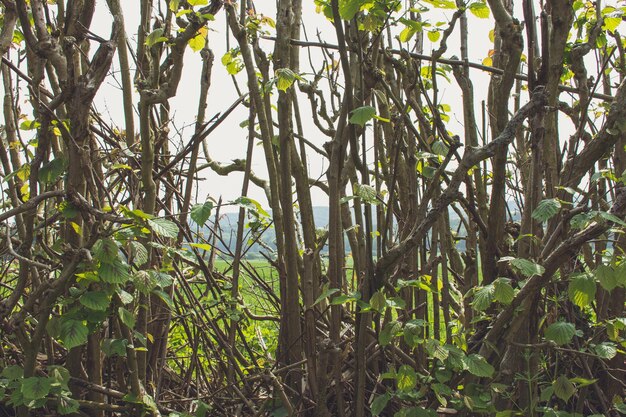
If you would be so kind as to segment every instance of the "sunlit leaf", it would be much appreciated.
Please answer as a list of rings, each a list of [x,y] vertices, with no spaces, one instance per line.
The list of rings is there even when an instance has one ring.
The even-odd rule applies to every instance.
[[[595,297],[596,291],[596,283],[593,277],[584,273],[572,276],[569,281],[568,292],[569,299],[576,305],[582,308],[589,304]]]
[[[540,222],[544,222],[548,220],[552,217],[558,212],[561,207],[561,203],[556,199],[547,199],[540,202],[532,213],[531,217]]]

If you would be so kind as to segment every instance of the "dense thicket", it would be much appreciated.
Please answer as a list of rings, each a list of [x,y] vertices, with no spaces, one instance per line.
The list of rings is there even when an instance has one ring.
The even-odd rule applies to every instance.
[[[273,5],[223,0],[106,0],[1,0],[0,52],[4,96],[0,148],[2,183],[0,286],[0,416],[72,415],[97,417],[130,415],[413,416],[461,415],[528,416],[617,416],[626,414],[625,314],[626,114],[624,2],[473,0],[314,0],[319,17],[326,17],[315,42],[305,37],[311,6],[298,0],[279,0]],[[243,172],[236,227],[229,237],[220,226],[222,202],[196,197],[198,188],[217,198],[203,177],[209,171],[225,176]],[[211,158],[212,135],[220,125],[249,144],[241,158],[224,164]],[[187,94],[180,81],[194,74],[195,113],[181,122],[173,101]],[[215,92],[215,67],[222,64],[231,76],[239,97],[231,104]],[[119,85],[118,119],[94,104]],[[483,63],[471,61],[471,46],[490,43]],[[328,224],[316,224],[313,205],[327,206]],[[256,243],[265,259],[252,261],[245,254]],[[252,155],[262,155],[264,170],[254,173]],[[243,108],[248,117],[244,124],[230,116]],[[488,37],[476,35],[483,26],[494,27]],[[193,119],[193,134],[178,127]],[[258,186],[267,199],[250,199]],[[324,166],[324,176],[315,178],[314,166]],[[221,113],[207,116],[207,102]],[[100,33],[103,22],[110,22],[109,34]],[[212,45],[227,51],[216,58]],[[488,73],[488,86],[476,80]],[[273,242],[262,236],[270,228]]]

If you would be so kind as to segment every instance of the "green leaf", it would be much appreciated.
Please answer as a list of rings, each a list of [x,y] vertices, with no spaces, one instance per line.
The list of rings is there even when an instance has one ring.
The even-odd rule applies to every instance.
[[[160,236],[170,238],[177,238],[179,230],[178,226],[174,222],[164,219],[158,218],[146,220],[153,232]]]
[[[527,259],[508,257],[502,257],[501,260],[510,262],[511,266],[527,277],[531,277],[534,275],[540,275],[545,272],[545,268],[542,266],[531,261]]]
[[[188,0],[188,2],[192,7],[206,5],[208,4],[208,0]]]
[[[561,203],[556,199],[547,199],[540,202],[536,208],[532,213],[531,217],[540,222],[545,222],[556,214],[557,214],[561,207]]]
[[[111,357],[116,355],[122,357],[126,357],[126,348],[128,344],[128,339],[113,339],[107,338],[102,341],[102,351],[106,356]]]
[[[429,355],[443,362],[448,358],[449,354],[449,350],[444,346],[442,346],[440,340],[430,339],[426,343],[426,349]]]
[[[393,339],[401,330],[401,324],[397,321],[394,320],[387,323],[383,328],[378,337],[380,346],[385,346],[389,344]]]
[[[354,186],[354,191],[357,196],[362,199],[365,203],[372,204],[376,205],[380,203],[377,199],[377,193],[374,187],[368,185],[356,184]]]
[[[173,301],[169,294],[161,290],[157,289],[156,289],[152,291],[152,293],[158,296],[169,308],[169,309],[173,311],[175,306]]]
[[[20,390],[25,399],[30,400],[41,399],[46,397],[50,391],[52,382],[49,378],[45,377],[29,377],[22,381]]]
[[[90,291],[85,293],[79,298],[79,302],[84,306],[93,310],[105,310],[108,308],[110,301],[108,294],[104,291]]]
[[[562,375],[553,382],[552,386],[554,391],[554,395],[555,395],[562,400],[566,402],[573,396],[576,391],[576,389],[574,385],[566,376]]]
[[[372,402],[370,406],[370,408],[372,416],[378,416],[383,411],[390,400],[392,396],[388,393],[384,394],[376,397]]]
[[[603,25],[602,29],[612,32],[614,32],[618,27],[622,21],[622,17],[604,17]]]
[[[417,384],[418,379],[415,370],[411,367],[407,365],[402,365],[399,369],[396,375],[396,381],[398,390],[403,391],[409,391],[415,388]]]
[[[157,29],[156,29],[152,32],[146,37],[145,44],[147,47],[151,47],[157,44],[168,40],[167,38],[163,36],[164,32],[164,28],[159,28]]]
[[[124,262],[118,260],[112,263],[102,263],[98,269],[98,275],[103,282],[115,284],[122,284],[126,282],[130,279],[129,266]]]
[[[545,332],[545,338],[554,342],[560,346],[564,345],[570,342],[576,333],[576,329],[574,324],[564,321],[560,321],[549,325]]]
[[[21,366],[15,365],[11,365],[5,368],[4,368],[0,374],[0,376],[9,380],[10,381],[21,379],[23,376],[23,369]]]
[[[494,367],[485,360],[485,358],[477,354],[471,354],[466,357],[464,361],[467,367],[467,370],[472,374],[479,377],[491,377],[495,371]]]
[[[494,296],[495,300],[501,303],[506,304],[510,304],[514,297],[515,293],[513,288],[510,283],[512,281],[509,279],[500,277],[495,280],[493,284],[494,286]]]
[[[318,304],[325,299],[336,293],[340,291],[339,288],[328,288],[328,284],[325,284],[325,285],[322,292],[315,301],[312,306],[314,306]]]
[[[99,261],[103,263],[111,263],[118,259],[118,255],[119,249],[115,242],[109,238],[104,238],[96,241],[92,248],[92,253],[94,257]]]
[[[571,277],[568,288],[568,295],[570,300],[576,305],[582,308],[588,305],[595,298],[596,290],[596,283],[593,277],[585,273],[577,274]]]
[[[47,184],[51,184],[57,181],[62,174],[65,170],[67,166],[67,160],[64,158],[56,158],[49,162],[48,162],[41,167],[39,171],[39,176],[40,180]]]
[[[424,325],[417,320],[410,320],[409,322],[405,323],[403,331],[404,341],[409,347],[414,348],[423,341],[424,335]]]
[[[597,213],[603,218],[608,221],[615,223],[621,226],[625,226],[626,228],[626,222],[625,222],[614,214],[602,211],[601,211]]]
[[[71,319],[66,320],[62,320],[59,337],[63,342],[64,346],[68,349],[85,344],[87,341],[87,337],[89,332],[87,327],[82,321]]]
[[[386,300],[385,295],[381,292],[383,291],[378,291],[374,293],[370,299],[369,303],[372,309],[376,310],[376,311],[380,312],[384,309]]]
[[[204,226],[207,221],[211,215],[212,210],[214,206],[210,200],[202,204],[197,204],[192,207],[190,214],[191,219],[199,226]]]
[[[612,267],[605,265],[601,264],[596,268],[595,274],[600,284],[605,290],[610,292],[619,285],[619,278],[617,272]]]
[[[474,310],[479,311],[484,311],[490,306],[494,299],[494,295],[495,289],[494,285],[486,285],[488,286],[479,287],[475,290],[473,300],[471,304]]]
[[[147,271],[143,270],[139,270],[133,274],[132,281],[136,289],[140,292],[146,294],[150,292],[157,287],[157,283],[155,277]]]
[[[349,120],[350,123],[360,125],[358,126],[364,127],[367,122],[372,119],[376,115],[376,111],[374,107],[370,106],[365,106],[354,109],[351,113],[351,116]]]
[[[339,0],[339,13],[341,18],[345,20],[349,20],[353,19],[356,14],[360,9],[363,4],[366,3],[366,0]]]
[[[141,243],[137,241],[130,241],[130,255],[132,260],[136,266],[141,266],[148,262],[148,251],[146,247]]]
[[[437,30],[427,31],[427,36],[430,41],[433,42],[433,43],[438,41],[441,36],[441,32]]]
[[[596,345],[593,349],[597,356],[603,359],[611,359],[615,357],[617,353],[617,349],[615,344],[608,342],[603,342],[603,343]]]
[[[285,92],[289,88],[292,86],[296,79],[301,78],[289,68],[281,68],[276,71],[276,80],[277,88],[281,91]]]
[[[205,47],[206,43],[206,38],[203,33],[198,33],[188,41],[188,44],[193,51],[197,52],[201,50]]]
[[[79,410],[79,403],[75,399],[68,397],[64,395],[59,395],[57,403],[57,410],[61,415],[65,415],[74,413]]]
[[[469,8],[470,12],[477,17],[483,19],[489,18],[490,16],[490,10],[488,6],[484,3],[482,2],[475,2],[471,4],[470,4],[468,8]]]
[[[120,321],[130,329],[133,329],[135,325],[135,318],[133,314],[129,311],[123,307],[119,307],[118,310]]]

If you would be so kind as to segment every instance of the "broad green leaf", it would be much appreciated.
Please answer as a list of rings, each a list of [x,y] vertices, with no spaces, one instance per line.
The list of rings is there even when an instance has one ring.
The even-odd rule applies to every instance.
[[[621,226],[625,226],[626,228],[626,222],[625,222],[614,214],[602,211],[599,211],[598,214],[603,218],[608,221],[615,223]]]
[[[193,51],[197,52],[201,50],[205,47],[206,43],[206,31],[207,31],[206,27],[202,27],[196,35],[190,39],[189,38],[188,44]]]
[[[129,311],[123,307],[119,307],[118,310],[120,321],[130,329],[133,329],[135,325],[135,318],[133,314]]]
[[[85,344],[87,341],[87,337],[89,332],[87,327],[82,321],[71,319],[67,320],[62,320],[60,328],[60,333],[59,337],[63,342],[64,346],[68,349]]]
[[[157,287],[157,283],[155,277],[147,271],[143,270],[139,270],[133,274],[132,281],[136,289],[140,292],[146,294],[150,292]]]
[[[428,31],[427,34],[428,39],[432,42],[437,42],[441,36],[441,32],[437,30],[430,30],[432,31]]]
[[[560,346],[564,345],[570,342],[576,333],[576,329],[574,324],[564,321],[560,321],[549,325],[545,332],[545,338],[554,342]]]
[[[158,296],[169,308],[169,309],[173,311],[175,306],[173,301],[170,295],[163,291],[158,289],[152,290],[152,294],[154,294]]]
[[[313,306],[314,306],[318,304],[325,299],[336,293],[340,291],[338,288],[328,288],[328,287],[327,283],[324,287],[322,292],[318,297],[313,304]]]
[[[23,369],[21,366],[15,365],[11,365],[5,368],[4,368],[0,374],[0,376],[9,380],[10,381],[20,379],[23,377]]]
[[[401,32],[398,37],[398,39],[402,42],[407,42],[417,33],[417,29],[412,28],[407,26]]]
[[[122,284],[126,282],[130,279],[129,266],[124,262],[118,260],[111,263],[102,263],[98,269],[98,275],[100,279],[104,282],[115,284]]]
[[[403,332],[404,340],[409,347],[414,348],[423,341],[424,335],[424,324],[419,322],[418,320],[411,320],[404,324]]]
[[[56,158],[49,162],[48,162],[41,167],[39,171],[39,176],[40,180],[48,184],[56,182],[63,173],[67,167],[67,160],[64,158]]]
[[[374,187],[368,185],[354,184],[354,190],[355,194],[365,202],[369,204],[373,204],[376,205],[380,203],[377,199],[377,193]]]
[[[145,45],[149,47],[151,47],[157,44],[168,40],[167,38],[163,36],[164,32],[164,28],[159,28],[157,29],[156,29],[147,36],[145,41]]]
[[[90,309],[95,310],[105,310],[108,308],[110,301],[108,294],[104,291],[88,291],[79,297],[79,302],[84,306]]]
[[[204,226],[208,219],[210,218],[213,207],[214,207],[213,202],[208,201],[202,204],[197,204],[193,206],[190,212],[190,217],[196,224],[200,226]]]
[[[415,388],[417,384],[418,379],[415,370],[411,367],[407,365],[402,365],[399,369],[396,375],[396,381],[398,390],[403,391],[409,391]]]
[[[487,309],[491,305],[494,300],[495,286],[491,284],[490,285],[479,287],[475,290],[473,300],[471,303],[473,309],[477,311],[483,311]]]
[[[607,31],[614,32],[622,22],[622,17],[604,17],[604,23],[602,28]]]
[[[545,268],[542,266],[531,261],[527,259],[519,258],[508,257],[504,257],[500,259],[509,261],[512,266],[526,277],[531,277],[534,275],[540,275],[545,272]]]
[[[126,305],[130,303],[134,300],[134,298],[131,294],[124,290],[120,288],[117,288],[116,291],[123,305]]]
[[[465,363],[469,372],[474,375],[480,377],[491,377],[495,371],[494,367],[490,364],[481,356],[477,354],[471,354],[465,357]]]
[[[540,222],[544,222],[548,220],[554,216],[558,212],[561,207],[561,203],[556,199],[547,199],[540,202],[536,208],[532,213],[531,217]]]
[[[356,14],[360,9],[363,4],[366,3],[366,0],[339,0],[339,13],[341,18],[345,20],[349,20],[353,19]]]
[[[285,92],[286,90],[292,86],[296,79],[300,79],[300,77],[289,68],[281,68],[276,71],[276,82],[277,88],[281,91]]]
[[[376,397],[372,402],[370,406],[370,408],[372,416],[378,416],[383,411],[390,400],[392,396],[388,393],[384,394]]]
[[[555,395],[562,400],[566,402],[573,396],[576,391],[576,389],[574,385],[566,376],[562,375],[553,382],[552,386],[554,391],[554,395]]]
[[[192,7],[206,5],[208,4],[208,0],[187,0],[188,2]]]
[[[438,340],[430,339],[426,341],[426,349],[429,354],[435,358],[443,362],[447,359],[449,355],[449,351],[446,347],[441,345],[441,344]]]
[[[382,291],[378,291],[374,293],[370,299],[369,303],[372,309],[373,309],[379,312],[382,312],[386,304],[385,303],[386,299],[384,293],[383,295]]]
[[[365,106],[354,109],[351,113],[349,121],[350,123],[360,125],[358,126],[364,127],[367,122],[372,119],[376,115],[376,111],[374,107],[370,106]]]
[[[617,352],[616,344],[608,342],[603,342],[603,343],[596,345],[593,349],[596,354],[599,357],[603,359],[611,359],[616,356]]]
[[[385,303],[387,307],[394,309],[404,309],[406,308],[406,304],[405,300],[400,297],[393,297],[386,299]]]
[[[379,342],[380,346],[385,346],[389,344],[393,339],[401,330],[401,324],[397,321],[394,320],[387,323],[383,328],[379,335]]]
[[[490,16],[490,10],[488,6],[483,2],[482,1],[478,1],[471,4],[468,7],[471,13],[477,17],[483,19],[489,18]]]
[[[130,255],[132,260],[136,266],[141,266],[148,262],[148,251],[146,247],[141,243],[137,241],[130,241]]]
[[[117,355],[117,356],[124,357],[126,356],[126,348],[128,344],[127,339],[113,339],[107,338],[102,341],[102,350],[105,355],[109,357]]]
[[[444,142],[440,140],[435,140],[437,141],[434,141],[431,147],[433,152],[437,155],[445,157],[448,153],[449,152],[449,148]]]
[[[29,377],[22,381],[20,390],[25,399],[30,400],[40,399],[44,398],[49,394],[51,387],[51,380],[46,377]]]
[[[104,238],[96,241],[92,248],[92,253],[95,258],[99,261],[103,263],[111,263],[115,261],[118,257],[119,248],[113,240],[109,238]]]
[[[568,295],[570,300],[576,305],[582,308],[588,305],[595,298],[596,290],[596,283],[593,277],[585,273],[578,274],[571,277],[568,288]]]
[[[261,204],[257,201],[251,198],[247,197],[240,197],[233,202],[248,209],[262,217],[269,218],[269,213],[265,210],[264,210]]]
[[[595,274],[601,286],[607,291],[611,291],[619,285],[619,279],[616,271],[610,266],[601,264],[596,268]]]
[[[146,220],[153,232],[160,236],[170,238],[176,238],[178,234],[179,230],[178,226],[174,222],[164,219],[158,218]]]
[[[494,288],[494,299],[499,302],[505,304],[510,304],[514,297],[515,293],[513,288],[510,283],[512,281],[509,279],[500,277],[495,280],[493,284]]]
[[[57,403],[57,410],[61,415],[65,415],[75,413],[79,410],[79,402],[74,399],[64,395],[59,395]]]

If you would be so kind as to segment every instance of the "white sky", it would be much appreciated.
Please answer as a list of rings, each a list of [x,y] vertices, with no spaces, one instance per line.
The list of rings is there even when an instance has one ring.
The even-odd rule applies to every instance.
[[[215,55],[206,119],[227,109],[238,97],[230,76],[220,61],[226,50],[227,33],[223,9],[209,25],[208,42]],[[182,130],[182,140],[185,144],[193,134],[199,91],[198,83],[201,67],[200,54],[189,49],[186,54],[183,76],[176,96],[170,100],[175,127]],[[228,164],[232,159],[244,158],[248,132],[238,124],[247,119],[246,107],[241,106],[207,138],[212,159]],[[200,203],[210,196],[217,200],[221,195],[226,203],[240,197],[243,174],[234,173],[227,177],[219,176],[207,169],[199,174],[204,180],[199,183],[197,199]],[[100,90],[95,101],[98,111],[115,125],[123,127],[122,97],[116,72],[118,68],[116,56],[110,76]],[[469,61],[481,63],[492,47],[488,34],[493,27],[493,19],[479,19],[468,12],[470,36]],[[333,25],[321,15],[316,13],[313,0],[303,0],[303,23],[310,40],[316,40],[318,31],[322,40],[332,44],[337,44]],[[455,82],[448,84],[440,76],[439,81],[439,102],[448,104],[452,107],[451,120],[447,126],[449,130],[462,135],[462,111],[460,91]],[[136,43],[140,1],[120,0],[124,8],[127,34],[133,47]],[[105,38],[109,37],[111,20],[105,0],[97,0],[96,16],[90,30]],[[486,100],[489,75],[481,70],[471,70],[475,93],[475,107],[479,125],[481,116],[480,106],[481,100]],[[311,121],[308,100],[302,99],[301,107],[306,138],[320,147],[329,139],[318,131]],[[308,155],[310,176],[324,178],[325,165],[312,150]],[[448,50],[443,57],[460,56],[459,41],[459,24],[448,41]],[[264,159],[261,146],[255,146],[252,168],[260,176],[265,177]],[[274,1],[261,0],[256,2],[257,12],[274,18],[276,7]],[[433,24],[439,21],[448,21],[453,11],[434,10],[423,16]],[[305,79],[311,72],[307,51],[304,47],[301,51],[301,70]],[[248,195],[266,206],[264,192],[252,184]],[[326,196],[317,189],[313,188],[313,201],[315,205],[326,205]],[[313,65],[321,65],[322,60],[319,49],[311,48]],[[243,70],[237,77],[240,87],[245,91],[247,87]],[[268,55],[273,49],[273,42],[262,41],[261,45]],[[425,39],[424,54],[439,46]],[[175,130],[171,129],[171,138],[176,144],[181,142]],[[520,0],[516,6],[515,14],[521,21]],[[605,3],[618,5],[618,1],[614,0]],[[595,68],[595,64],[589,66],[590,73]],[[397,39],[393,47],[400,48]],[[398,27],[395,33],[399,33],[402,27]],[[237,46],[232,39],[231,47]]]

